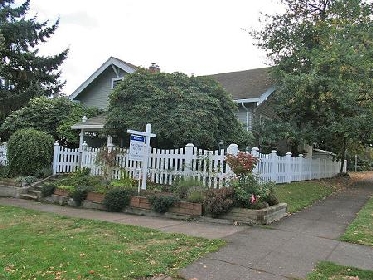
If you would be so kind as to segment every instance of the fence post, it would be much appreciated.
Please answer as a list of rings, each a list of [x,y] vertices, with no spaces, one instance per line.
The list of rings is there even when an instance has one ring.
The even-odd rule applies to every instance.
[[[304,180],[303,177],[303,154],[299,154],[299,177],[298,181],[302,181]]]
[[[59,149],[60,151],[59,143],[60,142],[56,141],[54,143],[54,149],[53,166],[53,175],[56,175],[57,173],[57,168],[59,156]]]
[[[271,159],[270,164],[272,165],[270,169],[271,175],[271,181],[276,182],[277,184],[278,180],[278,175],[279,171],[278,160],[277,152],[276,150],[272,150],[271,153]]]
[[[194,144],[192,143],[187,143],[185,147],[185,167],[184,165],[185,174],[190,174],[192,170],[192,162],[193,158]]]
[[[285,166],[286,182],[289,183],[292,181],[292,173],[291,162],[292,158],[291,157],[292,153],[291,152],[287,152],[286,155],[286,162]]]
[[[253,147],[251,151],[251,155],[254,157],[259,158],[259,148],[257,147]]]
[[[230,144],[227,149],[227,154],[230,154],[236,156],[238,153],[238,145],[236,144]]]

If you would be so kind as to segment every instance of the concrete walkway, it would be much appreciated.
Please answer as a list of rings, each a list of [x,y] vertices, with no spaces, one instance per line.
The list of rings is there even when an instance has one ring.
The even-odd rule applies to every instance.
[[[0,198],[0,205],[9,205],[59,214],[68,216],[143,226],[167,232],[184,233],[190,235],[208,238],[223,238],[229,243],[219,251],[208,255],[180,271],[180,276],[186,279],[213,280],[253,279],[257,280],[274,279],[286,279],[303,278],[311,271],[319,260],[329,260],[340,264],[354,266],[359,268],[373,270],[373,247],[355,245],[338,241],[338,237],[343,233],[346,227],[354,218],[357,213],[373,193],[373,181],[368,180],[360,183],[342,192],[337,193],[305,210],[285,218],[279,222],[266,227],[255,227],[215,224],[198,222],[178,221],[153,217],[127,215],[122,213],[114,213],[53,205],[11,198]]]
[[[354,219],[356,214],[364,205],[373,192],[373,181],[364,181],[342,192],[337,193],[305,210],[290,216],[268,227],[251,227],[224,238],[230,243],[216,253],[212,253],[183,269],[180,274],[186,279],[197,278],[195,279],[234,280],[252,279],[259,280],[304,278],[314,267],[317,262],[323,260],[331,261],[339,264],[352,266],[364,269],[373,270],[373,247],[351,244],[338,241],[338,237],[342,234],[349,223]]]

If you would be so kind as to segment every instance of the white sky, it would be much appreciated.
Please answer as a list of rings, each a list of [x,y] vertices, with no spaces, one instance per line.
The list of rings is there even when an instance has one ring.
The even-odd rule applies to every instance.
[[[242,29],[248,29],[259,26],[258,18],[260,12],[269,13],[275,12],[278,1],[274,0],[125,0],[31,0],[31,9],[29,15],[37,14],[39,22],[48,19],[53,22],[60,17],[60,26],[47,43],[39,46],[42,54],[46,55],[58,53],[66,48],[70,49],[68,57],[62,65],[63,77],[67,82],[63,92],[69,95],[111,56],[116,57],[138,66],[147,67],[153,62],[157,63],[160,67],[162,72],[182,72],[187,74],[203,75],[244,70],[266,66],[265,53],[253,46],[253,39]],[[16,3],[22,3],[22,0],[17,0]]]

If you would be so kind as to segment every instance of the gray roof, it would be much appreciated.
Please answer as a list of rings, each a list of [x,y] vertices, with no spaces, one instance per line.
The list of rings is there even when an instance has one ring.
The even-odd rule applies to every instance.
[[[271,79],[269,73],[270,68],[256,68],[258,69],[253,69],[242,71],[226,73],[221,73],[207,76],[214,79],[220,83],[227,92],[229,92],[234,100],[245,99],[259,99],[270,89],[274,89],[274,83]]]

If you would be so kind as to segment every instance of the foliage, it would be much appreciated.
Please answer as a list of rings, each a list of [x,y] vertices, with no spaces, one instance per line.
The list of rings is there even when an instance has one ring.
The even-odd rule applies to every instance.
[[[307,275],[307,280],[331,279],[348,279],[352,280],[367,279],[373,279],[373,271],[368,270],[364,270],[353,267],[340,265],[327,261],[322,261],[317,264],[315,269],[311,273]]]
[[[50,166],[52,161],[53,153],[53,137],[43,132],[32,129],[23,129],[17,131],[9,138],[8,145],[8,156],[10,172],[11,175],[34,175],[37,171]]]
[[[33,176],[20,176],[15,179],[16,182],[20,183],[21,186],[29,186],[33,183],[37,181],[37,177]]]
[[[1,253],[0,263],[2,268],[0,272],[0,279],[16,280],[21,279],[53,279],[57,278],[66,279],[122,279],[126,277],[130,279],[144,279],[159,275],[168,275],[175,279],[179,270],[208,253],[217,250],[226,243],[222,240],[215,240],[199,238],[180,234],[171,234],[156,230],[141,227],[108,222],[71,218],[42,212],[23,209],[14,207],[2,206],[0,210],[1,237],[0,241]],[[21,257],[14,252],[21,252]]]
[[[153,195],[148,197],[148,199],[154,211],[160,213],[164,213],[168,211],[170,207],[174,206],[179,200],[178,198],[172,195],[166,194],[168,195],[157,194],[159,195]]]
[[[76,189],[77,187],[73,185],[57,185],[57,187],[56,188],[61,190],[63,191],[67,191],[69,195],[69,196],[73,196],[72,195]]]
[[[137,186],[137,181],[129,177],[125,177],[127,178],[122,178],[118,180],[114,180],[110,182],[110,187],[119,188],[133,188]]]
[[[235,192],[233,188],[229,187],[223,187],[219,189],[211,189],[207,190],[205,194],[205,198],[203,203],[204,211],[209,214],[213,217],[217,217],[228,212],[234,205],[234,196]]]
[[[202,182],[199,180],[192,177],[180,177],[175,180],[172,185],[171,190],[181,199],[188,199],[191,193],[193,193],[196,195],[197,191],[198,192],[202,193],[205,189]]]
[[[194,203],[203,203],[205,196],[205,192],[201,190],[191,190],[193,191],[189,191],[187,197],[186,196],[186,201]]]
[[[282,14],[267,16],[261,30],[252,32],[258,46],[268,51],[268,56],[276,67],[272,69],[277,88],[276,99],[279,121],[288,122],[297,130],[299,136],[310,144],[316,143],[321,148],[336,152],[343,161],[346,149],[355,143],[368,144],[372,141],[373,124],[371,120],[373,116],[372,93],[373,43],[373,29],[372,18],[373,4],[367,1],[353,0],[332,1],[312,0],[284,0],[286,11]]]
[[[347,228],[345,232],[341,237],[341,240],[354,243],[365,245],[373,246],[373,214],[372,216],[373,210],[373,198],[372,196],[365,205],[359,212],[354,220]]]
[[[79,206],[80,206],[82,202],[86,199],[88,192],[93,188],[89,186],[77,186],[72,192],[71,196],[78,207]]]
[[[83,168],[78,170],[67,176],[65,176],[61,178],[57,181],[59,185],[64,185],[77,187],[80,186],[85,186],[89,187],[93,190],[101,189],[103,188],[107,189],[107,182],[103,177],[99,176],[93,176],[89,175],[91,169],[87,168]]]
[[[252,173],[252,172],[258,162],[258,159],[249,153],[239,152],[236,156],[229,154],[226,157],[226,162],[237,177],[230,182],[233,187],[235,192],[234,199],[235,205],[239,207],[260,209],[266,207],[270,204],[274,203],[277,201],[274,193],[273,192],[274,182],[259,182],[257,178]]]
[[[10,170],[9,165],[0,165],[0,178],[8,178],[10,175]]]
[[[223,139],[225,143],[237,143],[247,147],[249,136],[235,116],[236,106],[232,99],[224,89],[215,81],[206,77],[190,77],[181,73],[151,73],[141,68],[135,73],[126,76],[124,80],[118,85],[110,96],[106,127],[110,135],[126,135],[127,129],[143,130],[147,122],[152,124],[152,129],[157,135],[152,146],[160,148],[181,147],[188,143],[192,143],[199,147],[206,149],[214,149],[218,147],[218,142]]]
[[[0,133],[6,138],[17,130],[24,128],[33,128],[48,133],[53,136],[55,140],[66,140],[71,145],[77,145],[79,142],[79,130],[72,130],[71,127],[74,123],[80,122],[83,116],[91,117],[96,116],[101,112],[97,109],[93,108],[86,108],[84,105],[74,102],[67,98],[62,97],[60,98],[37,97],[32,99],[25,107],[11,113],[0,127]]]
[[[45,182],[41,187],[41,193],[43,197],[47,197],[52,195],[53,194],[56,187],[56,183],[52,182]]]
[[[242,181],[242,179],[232,183],[235,191],[235,202],[237,206],[245,208],[252,208],[259,209],[267,207],[271,203],[278,202],[274,193],[273,190],[275,183],[271,182],[259,183],[257,179],[252,175],[246,175]],[[268,203],[266,205],[262,203],[262,202]]]
[[[103,173],[104,178],[108,181],[110,181],[112,177],[113,168],[117,166],[117,156],[120,152],[120,150],[115,148],[101,147],[98,152],[96,156],[96,164],[100,165],[102,167]]]
[[[50,167],[44,167],[38,170],[36,170],[35,175],[38,178],[45,178],[53,175],[53,170],[52,166],[48,166]]]
[[[19,6],[14,6],[14,0],[1,1],[0,8],[0,28],[2,36],[0,52],[1,63],[0,72],[2,79],[0,90],[0,123],[11,112],[17,110],[26,104],[31,98],[39,96],[50,96],[59,93],[65,83],[60,80],[61,74],[59,68],[67,56],[68,50],[65,50],[58,54],[49,56],[40,56],[38,46],[42,43],[46,42],[54,33],[58,27],[59,22],[58,20],[50,26],[48,21],[38,22],[36,16],[27,16],[31,0],[27,0]]]
[[[234,173],[235,174],[240,177],[243,176],[247,175],[252,173],[252,171],[255,167],[258,161],[258,159],[250,154],[251,153],[243,152],[238,152],[238,154],[237,155],[227,154],[225,161],[229,166]]]
[[[112,189],[107,192],[103,201],[103,203],[106,207],[108,211],[114,212],[118,212],[122,211],[125,207],[129,205],[131,196],[134,194],[132,189],[128,189],[114,188],[116,189]]]

